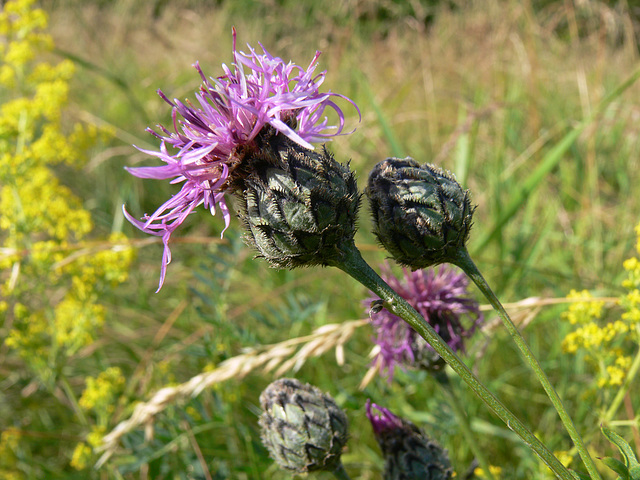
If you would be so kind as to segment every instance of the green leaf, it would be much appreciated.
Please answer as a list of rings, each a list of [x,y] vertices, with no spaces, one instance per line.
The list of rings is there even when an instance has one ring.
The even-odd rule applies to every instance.
[[[617,459],[612,457],[606,457],[601,459],[604,464],[619,475],[618,480],[630,480],[628,467],[624,463]]]
[[[583,473],[570,470],[570,472],[576,480],[591,480],[591,477],[588,475]]]
[[[606,427],[603,426],[601,429],[603,433],[609,441],[617,446],[625,460],[625,465],[628,469],[640,467],[640,464],[637,459],[634,452],[628,443],[619,435]]]
[[[638,69],[631,76],[603,98],[592,114],[576,125],[570,128],[566,134],[553,145],[541,160],[539,164],[527,178],[511,192],[509,201],[492,227],[474,244],[472,253],[481,251],[495,238],[499,236],[501,230],[519,211],[521,207],[525,204],[529,197],[546,178],[549,173],[557,166],[585,129],[593,123],[609,104],[620,96],[640,78],[640,69]]]

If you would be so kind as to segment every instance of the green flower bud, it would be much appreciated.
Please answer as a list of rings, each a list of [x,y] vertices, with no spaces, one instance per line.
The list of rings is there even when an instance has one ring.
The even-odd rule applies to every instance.
[[[334,470],[340,466],[340,457],[347,440],[348,421],[345,412],[340,409],[332,398],[315,387],[308,384],[302,384],[299,380],[286,378],[274,381],[261,394],[260,401],[263,412],[259,421],[262,431],[262,442],[269,451],[271,456],[282,468],[300,473],[322,470]]]
[[[421,166],[408,156],[406,159],[389,158],[377,164],[370,175],[366,192],[369,198],[374,224],[374,232],[381,243],[398,263],[414,269],[420,269],[450,261],[454,258],[459,250],[465,248],[471,226],[474,208],[471,204],[469,191],[463,189],[451,173],[429,164]]]
[[[258,251],[258,256],[264,258],[277,268],[288,268],[318,265],[333,265],[341,256],[339,246],[347,242],[352,242],[356,231],[356,221],[360,198],[354,174],[347,166],[337,163],[325,149],[319,152],[308,150],[292,142],[280,140],[276,147],[265,148],[252,159],[251,171],[244,180],[241,200],[243,213],[241,217],[246,227],[245,241]]]
[[[379,406],[368,401],[366,405],[366,413],[372,425],[374,433],[385,457],[384,480],[448,480],[452,478],[453,472],[446,450],[430,439],[412,423],[397,416],[387,409]],[[378,414],[374,413],[373,409],[378,410]]]

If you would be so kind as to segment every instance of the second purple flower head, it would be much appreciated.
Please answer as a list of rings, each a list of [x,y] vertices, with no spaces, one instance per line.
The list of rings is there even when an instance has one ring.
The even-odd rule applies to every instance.
[[[170,179],[172,184],[182,184],[181,190],[170,198],[151,215],[144,215],[140,221],[124,210],[125,216],[131,223],[144,232],[162,237],[164,248],[159,288],[163,285],[167,266],[171,260],[169,241],[172,234],[195,208],[202,205],[214,215],[219,207],[227,228],[231,217],[224,196],[233,192],[242,176],[247,174],[246,160],[256,147],[255,142],[265,129],[269,129],[308,149],[313,149],[312,143],[325,141],[336,135],[343,134],[344,114],[334,101],[335,97],[344,98],[355,106],[352,101],[339,94],[319,91],[327,72],[315,73],[320,52],[316,52],[307,69],[273,56],[263,48],[260,54],[248,45],[249,54],[236,50],[236,33],[233,29],[233,61],[230,68],[223,64],[224,75],[216,78],[207,78],[198,64],[194,65],[204,82],[196,94],[197,104],[183,103],[176,99],[171,101],[159,90],[159,95],[172,107],[173,131],[159,125],[159,132],[147,129],[161,141],[159,150],[140,150],[165,162],[161,166],[129,168],[129,172],[140,178]],[[337,125],[331,125],[325,114],[332,109],[337,115]]]
[[[381,277],[401,296],[418,311],[454,351],[464,351],[464,340],[469,337],[483,320],[478,303],[467,294],[468,279],[464,273],[446,265],[435,268],[412,271],[404,267],[402,278],[395,277],[387,263],[381,266]],[[377,312],[371,310],[370,314],[375,333],[374,343],[380,348],[375,361],[391,380],[396,366],[437,370],[443,367],[445,363],[426,341],[399,317],[384,309]],[[367,308],[379,297],[373,296],[364,301]]]

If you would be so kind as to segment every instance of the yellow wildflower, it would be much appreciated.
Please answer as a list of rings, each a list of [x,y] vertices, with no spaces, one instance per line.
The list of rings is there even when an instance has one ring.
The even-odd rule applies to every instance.
[[[562,317],[568,320],[572,324],[581,323],[585,323],[597,318],[600,318],[602,314],[602,310],[604,306],[604,302],[598,301],[588,301],[593,298],[593,297],[589,291],[583,290],[579,292],[575,290],[571,290],[567,297],[569,299],[584,299],[584,301],[571,303],[569,306],[568,311],[563,313]]]
[[[571,464],[573,460],[573,456],[568,453],[570,452],[566,451],[554,451],[554,454],[560,461],[565,467],[569,467]]]
[[[79,470],[84,470],[90,466],[90,462],[93,452],[90,446],[83,442],[79,442],[76,446],[73,452],[72,457],[70,464],[74,469]]]
[[[21,434],[16,428],[10,427],[0,433],[0,478],[8,480],[20,480],[24,478],[21,472],[17,469],[18,463],[18,458],[16,454],[20,444]]]
[[[118,395],[122,392],[125,384],[125,379],[120,368],[116,367],[111,367],[102,372],[96,377],[87,377],[86,382],[86,387],[79,401],[79,405],[85,410],[93,410],[98,414],[109,413],[113,412]]]
[[[489,465],[489,470],[493,477],[497,479],[501,477],[500,476],[502,472],[502,468],[498,466]],[[486,474],[482,468],[481,467],[477,467],[474,471],[474,475],[478,477],[479,478],[487,478]]]
[[[73,62],[64,60],[54,64],[42,61],[41,54],[53,46],[52,37],[45,32],[47,16],[34,0],[7,0],[0,8],[0,87],[2,94],[0,105],[0,299],[0,324],[5,317],[6,336],[3,340],[13,363],[21,359],[49,388],[55,385],[66,358],[95,339],[106,317],[106,308],[98,303],[103,289],[126,280],[133,251],[122,234],[115,234],[106,241],[96,237],[92,218],[83,201],[67,186],[69,179],[59,180],[55,173],[84,166],[96,144],[106,138],[107,132],[97,127],[71,123],[63,116],[75,70]],[[124,388],[125,380],[119,368],[112,368],[86,380],[86,388],[79,402],[82,409],[96,414],[99,425],[107,425],[108,417]],[[72,451],[66,452],[73,468],[84,469],[91,459],[93,447],[101,441],[105,428],[97,427]],[[11,463],[18,441],[5,430],[0,437],[0,479],[22,478]],[[38,412],[26,412],[25,422]]]
[[[5,340],[5,344],[38,369],[46,365],[49,351],[49,337],[51,333],[51,329],[49,323],[42,312],[32,312],[27,307],[20,303],[15,303],[13,310],[14,319],[13,326]]]
[[[101,305],[93,303],[90,299],[84,298],[78,298],[72,290],[55,307],[54,333],[56,342],[60,348],[67,350],[67,354],[73,354],[79,349],[92,343],[98,328],[104,324],[105,308]]]
[[[30,42],[22,41],[11,41],[8,46],[7,50],[5,54],[4,61],[13,65],[20,66],[34,59],[35,53],[31,47]]]
[[[586,300],[571,304],[562,317],[572,324],[579,324],[578,328],[566,335],[562,343],[563,352],[576,354],[580,349],[586,353],[585,359],[598,368],[598,374],[596,382],[599,388],[620,386],[624,380],[630,365],[630,359],[623,352],[620,346],[624,341],[630,338],[629,333],[635,331],[634,324],[640,323],[640,291],[634,289],[621,299],[620,303],[626,310],[619,320],[605,322],[601,319],[604,302],[590,301],[593,297],[586,291],[578,292],[573,289],[567,298]],[[640,273],[640,263],[635,259],[629,259],[624,264],[624,268],[632,274]]]

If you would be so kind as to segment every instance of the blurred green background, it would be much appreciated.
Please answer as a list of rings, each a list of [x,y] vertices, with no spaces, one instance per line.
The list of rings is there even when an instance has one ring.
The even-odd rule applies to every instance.
[[[155,92],[159,88],[170,98],[192,99],[201,81],[191,64],[198,61],[206,75],[218,76],[231,61],[232,27],[237,29],[239,49],[260,43],[272,54],[306,67],[316,51],[321,49],[320,68],[329,71],[323,88],[353,98],[363,116],[344,103],[348,134],[328,144],[339,162],[350,160],[363,188],[372,165],[389,156],[408,156],[452,170],[478,206],[468,249],[503,303],[534,297],[561,298],[572,289],[587,289],[597,296],[621,295],[622,261],[634,254],[634,227],[640,219],[639,86],[629,83],[624,90],[615,90],[639,72],[640,6],[636,1],[518,1],[506,0],[396,1],[204,0],[108,1],[50,0],[37,3],[46,11],[55,47],[47,58],[54,63],[69,58],[76,66],[62,122],[83,122],[113,131],[80,170],[53,167],[61,182],[72,190],[93,217],[95,239],[120,231],[137,240],[144,237],[122,217],[122,203],[135,215],[151,212],[178,190],[167,183],[133,178],[122,167],[155,164],[131,145],[154,150],[159,144],[144,128],[171,124],[170,108]],[[278,471],[261,445],[257,425],[259,393],[274,377],[259,370],[218,384],[189,400],[173,402],[153,419],[153,437],[145,439],[144,425],[123,436],[120,448],[99,471],[91,467],[100,456],[93,452],[85,470],[70,465],[74,450],[91,431],[107,433],[162,387],[178,385],[255,345],[270,344],[309,334],[319,326],[367,317],[361,302],[368,292],[334,269],[272,270],[242,243],[240,224],[235,217],[221,241],[222,219],[199,209],[174,236],[173,257],[163,289],[156,294],[162,248],[158,243],[137,246],[128,281],[99,293],[107,317],[97,339],[59,364],[48,387],[11,348],[0,350],[0,429],[15,428],[18,440],[0,447],[0,466],[16,478],[285,479],[291,475]],[[363,410],[367,397],[414,421],[447,448],[460,478],[473,458],[435,381],[422,372],[399,372],[393,383],[377,377],[362,391],[358,387],[369,366],[372,329],[363,325],[347,343],[343,366],[330,354],[310,359],[292,375],[329,392],[346,411],[351,423],[351,438],[343,460],[353,479],[380,479],[383,461]],[[562,305],[524,311],[531,314],[523,333],[567,405],[591,449],[599,456],[614,453],[597,429],[615,391],[597,388],[592,367],[581,355],[563,354],[560,343],[572,326],[561,320]],[[473,338],[466,359],[479,376],[553,450],[570,451],[570,442],[542,391],[501,328],[486,329]],[[505,479],[550,479],[545,467],[461,384],[457,388],[483,449]],[[88,380],[115,366],[125,379],[114,388],[113,405],[101,418],[89,412],[81,422],[69,394],[81,397]],[[356,242],[374,267],[386,258],[371,232],[367,208],[363,205]],[[7,314],[0,335],[6,338],[11,327]],[[627,409],[620,419],[636,422]],[[629,424],[620,433],[632,439]]]

